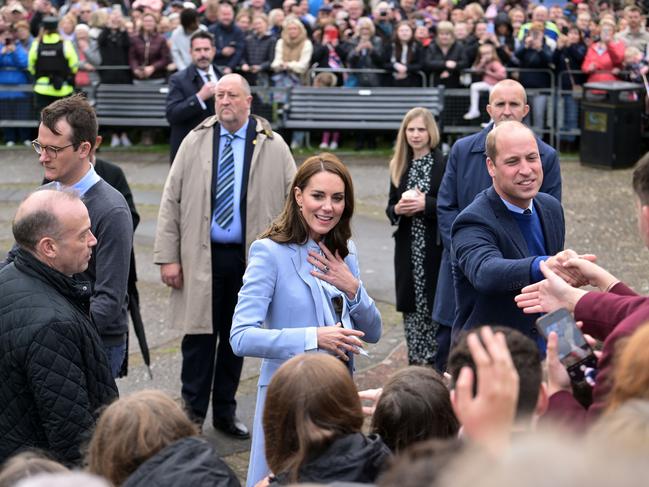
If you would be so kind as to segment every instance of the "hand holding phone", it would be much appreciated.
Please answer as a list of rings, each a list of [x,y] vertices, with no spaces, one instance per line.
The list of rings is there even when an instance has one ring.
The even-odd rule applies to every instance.
[[[548,344],[548,361],[554,360],[554,354],[566,369],[570,381],[574,383],[587,382],[587,377],[592,379],[592,373],[597,367],[597,359],[571,314],[567,309],[563,308],[537,319],[536,325],[540,333],[548,340],[550,333],[556,334],[556,340],[552,337]]]

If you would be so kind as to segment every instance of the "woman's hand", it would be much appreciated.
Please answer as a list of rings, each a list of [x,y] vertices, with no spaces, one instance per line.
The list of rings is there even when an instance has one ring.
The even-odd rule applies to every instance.
[[[318,243],[324,254],[324,255],[309,250],[308,262],[318,268],[320,272],[313,270],[310,273],[315,277],[331,284],[347,295],[349,299],[354,299],[360,285],[359,281],[352,273],[347,265],[337,251],[335,255],[331,253],[324,243],[320,242]]]
[[[421,192],[418,188],[415,188],[416,196],[409,198],[403,198],[403,196],[395,206],[394,210],[396,215],[402,215],[410,217],[425,210],[425,193]]]
[[[317,327],[317,340],[318,348],[334,353],[339,358],[346,362],[350,360],[346,352],[351,352],[356,354],[360,353],[359,349],[363,347],[363,343],[358,337],[365,336],[363,332],[359,330],[343,328],[340,322],[332,326]]]

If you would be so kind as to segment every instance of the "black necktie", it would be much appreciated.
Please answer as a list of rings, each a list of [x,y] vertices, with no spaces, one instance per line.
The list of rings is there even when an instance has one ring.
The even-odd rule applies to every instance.
[[[531,215],[532,213],[531,209],[528,208],[524,210],[523,214],[526,215]]]

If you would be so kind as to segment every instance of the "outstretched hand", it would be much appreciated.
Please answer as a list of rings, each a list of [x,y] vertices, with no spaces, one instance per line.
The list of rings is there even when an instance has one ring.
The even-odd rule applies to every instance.
[[[546,279],[526,287],[522,289],[520,294],[515,297],[516,305],[521,308],[525,314],[545,313],[549,313],[561,308],[567,308],[570,312],[574,311],[575,305],[586,293],[586,291],[572,287],[551,270],[545,262],[540,262],[540,268]]]
[[[470,366],[462,368],[451,396],[454,411],[462,425],[464,434],[493,453],[498,454],[509,445],[509,439],[515,416],[519,390],[519,378],[506,343],[505,336],[501,333],[494,334],[490,327],[480,328],[481,342],[476,333],[471,333],[467,338],[467,344],[476,367],[477,381],[477,395],[472,395],[476,378]]]

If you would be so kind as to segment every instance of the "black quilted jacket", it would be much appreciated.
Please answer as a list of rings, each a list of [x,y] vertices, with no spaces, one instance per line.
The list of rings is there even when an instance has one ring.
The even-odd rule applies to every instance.
[[[20,449],[35,448],[46,450],[66,464],[78,464],[81,458],[80,445],[88,439],[96,420],[98,408],[113,401],[118,393],[96,330],[88,317],[88,302],[91,292],[89,284],[74,280],[43,264],[26,251],[19,250],[14,262],[0,271],[0,463]]]

